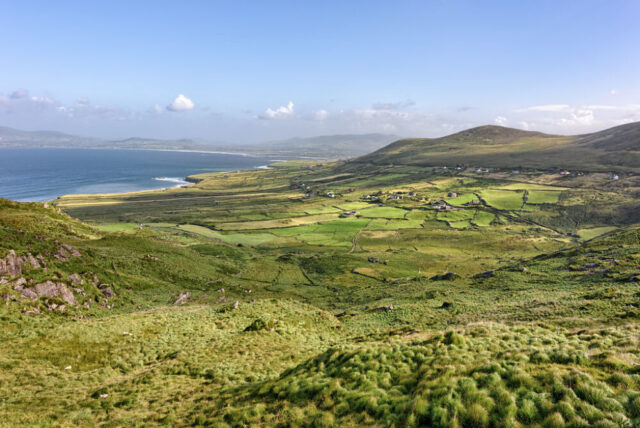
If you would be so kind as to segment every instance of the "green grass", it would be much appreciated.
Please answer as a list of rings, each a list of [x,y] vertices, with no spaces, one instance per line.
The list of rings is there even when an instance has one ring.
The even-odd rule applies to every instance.
[[[577,231],[577,235],[578,234],[582,240],[590,240],[609,232],[616,230],[616,227],[610,226],[605,226],[603,227],[598,227],[581,229]]]
[[[373,218],[379,218],[396,219],[405,218],[407,211],[402,209],[391,207],[374,207],[360,210],[360,215],[364,217]]]
[[[275,240],[277,237],[269,233],[228,233],[215,231],[205,227],[194,225],[180,225],[178,228],[182,230],[200,235],[206,237],[220,240],[227,243],[234,244],[239,244],[253,246],[264,244],[264,243]]]
[[[445,201],[452,205],[457,206],[461,206],[470,202],[474,200],[477,200],[478,198],[475,194],[471,193],[467,193],[454,198],[449,198],[445,199]]]
[[[53,208],[0,201],[0,259],[13,250],[21,256],[41,254],[48,270],[24,267],[26,286],[48,280],[70,284],[69,274],[78,274],[85,282],[72,292],[81,303],[62,312],[47,309],[57,298],[23,299],[6,275],[0,283],[0,398],[0,426],[576,426],[634,426],[640,419],[639,287],[640,255],[635,197],[627,188],[597,187],[601,175],[585,174],[557,202],[542,202],[521,210],[524,192],[547,201],[561,191],[557,174],[521,174],[517,184],[496,173],[489,176],[433,168],[303,163],[269,170],[201,175],[202,182],[189,188],[129,195],[72,196],[60,199]],[[453,190],[467,196],[478,192],[489,205],[453,211],[435,211],[425,202],[408,198],[379,205],[357,202],[365,195],[386,195],[395,191],[414,191],[432,201]],[[337,198],[306,197],[293,184],[309,182],[317,193],[340,190]],[[54,256],[63,242],[77,248],[82,256],[63,261]],[[93,274],[116,293],[106,306],[101,289],[93,285]],[[172,305],[184,291],[192,294],[185,305]],[[362,216],[337,216],[346,208],[358,210]],[[64,213],[93,222],[94,228]]]
[[[489,212],[478,210],[477,210],[476,214],[473,220],[472,219],[473,224],[477,226],[484,227],[489,226],[493,220],[494,220],[495,216],[494,214]]]
[[[523,204],[523,199],[524,191],[516,191],[492,189],[481,191],[480,195],[487,204],[495,208],[502,210],[517,210],[521,208]]]
[[[124,232],[134,230],[139,228],[139,225],[134,223],[116,223],[112,224],[97,224],[93,226],[99,230],[105,232]]]
[[[529,190],[527,197],[527,203],[534,204],[544,204],[542,203],[552,204],[557,203],[561,192],[556,191],[542,190]]]

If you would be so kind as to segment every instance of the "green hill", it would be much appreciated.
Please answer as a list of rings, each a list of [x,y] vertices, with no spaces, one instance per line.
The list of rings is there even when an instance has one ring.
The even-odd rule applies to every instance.
[[[2,426],[318,426],[461,427],[524,426],[634,426],[640,424],[640,326],[640,230],[634,177],[623,177],[613,185],[605,173],[563,178],[557,174],[524,173],[512,176],[408,166],[347,167],[344,163],[296,162],[281,162],[276,169],[202,174],[194,186],[158,191],[102,195],[68,195],[48,204],[0,201],[0,419]],[[504,146],[520,134],[500,135]]]
[[[353,160],[358,163],[435,166],[453,166],[460,164],[477,167],[500,168],[576,169],[590,171],[640,171],[640,121],[594,133],[576,136],[552,135],[497,126],[482,126],[439,138],[405,139],[397,141],[377,151]]]

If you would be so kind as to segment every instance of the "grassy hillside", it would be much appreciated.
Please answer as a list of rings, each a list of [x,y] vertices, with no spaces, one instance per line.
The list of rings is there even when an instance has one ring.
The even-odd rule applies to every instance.
[[[200,143],[190,139],[182,139],[170,140],[134,137],[118,140],[109,140],[90,137],[77,136],[53,131],[24,131],[0,126],[0,148],[7,147],[34,148],[88,148],[111,149],[181,150],[210,151],[219,151],[233,153],[248,153],[256,155],[286,157],[309,157],[327,159],[344,159],[364,155],[385,146],[399,137],[393,135],[381,134],[356,134],[332,135],[261,142],[257,144],[226,144],[216,143],[210,144]]]
[[[0,260],[21,260],[21,272],[0,274],[0,370],[0,421],[9,426],[443,426],[630,426],[640,423],[639,317],[640,293],[640,249],[635,178],[627,176],[612,184],[605,173],[566,177],[527,170],[515,175],[405,166],[356,167],[351,163],[293,162],[271,170],[207,174],[194,177],[199,183],[187,188],[114,195],[67,195],[49,205],[0,201]],[[39,294],[47,280],[55,285],[56,295]]]
[[[371,154],[358,158],[354,162],[362,163],[434,166],[463,164],[468,166],[492,168],[503,168],[574,169],[588,171],[629,171],[638,172],[640,163],[640,123],[635,122],[591,134],[576,136],[557,136],[496,126],[483,126],[440,138],[400,140]]]

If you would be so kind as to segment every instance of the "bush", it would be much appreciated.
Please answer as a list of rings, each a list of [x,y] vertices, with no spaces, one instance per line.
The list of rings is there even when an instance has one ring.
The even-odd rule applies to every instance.
[[[520,404],[517,414],[519,419],[524,423],[530,424],[536,421],[538,417],[538,413],[537,408],[535,404],[532,400],[528,399],[524,399]]]
[[[484,427],[488,426],[489,421],[489,417],[488,413],[481,405],[476,403],[468,407],[463,416],[462,420],[465,427]]]
[[[447,331],[449,332],[445,333],[443,342],[448,345],[455,345],[459,346],[464,344],[464,338],[460,335],[456,333],[453,331]]]
[[[561,428],[565,426],[565,422],[563,417],[561,413],[557,412],[551,414],[545,419],[543,423],[543,427],[548,428]]]
[[[245,332],[266,330],[269,331],[273,331],[277,325],[277,321],[270,320],[266,320],[259,318],[252,322],[249,326],[244,329]]]

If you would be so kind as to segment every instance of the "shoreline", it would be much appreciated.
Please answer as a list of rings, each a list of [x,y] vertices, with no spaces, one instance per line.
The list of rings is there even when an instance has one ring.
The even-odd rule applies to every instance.
[[[71,193],[59,195],[53,199],[41,201],[15,201],[18,202],[23,202],[27,203],[31,202],[42,203],[52,203],[59,199],[67,197],[90,195],[102,195],[106,196],[113,195],[125,195],[145,192],[162,191],[193,186],[203,181],[202,179],[197,178],[193,175],[189,175],[180,180],[184,181],[173,186],[148,189],[144,189],[122,192],[94,193]],[[263,165],[248,169],[239,170],[235,169],[226,171],[219,171],[213,173],[221,173],[239,171],[266,170],[275,169],[269,165]],[[154,180],[163,181],[162,179],[168,177],[155,177]],[[173,180],[165,180],[169,182]],[[272,161],[277,163],[277,160]]]
[[[240,171],[263,170],[273,169],[273,163],[295,159],[305,160],[309,158],[299,157],[289,159],[287,156],[272,156],[266,157],[245,153],[237,153],[178,149],[128,149],[94,148],[44,147],[0,147],[0,149],[15,149],[28,151],[41,149],[64,150],[79,150],[88,151],[92,150],[109,151],[146,152],[150,151],[165,152],[200,153],[204,154],[238,156],[245,159],[255,159],[256,161],[253,165],[242,168],[232,168],[219,171],[211,171],[203,172],[197,171],[192,174],[187,171],[187,175],[168,177],[164,176],[148,177],[148,184],[140,183],[125,183],[124,189],[120,188],[110,192],[99,191],[93,192],[82,192],[83,189],[75,189],[71,186],[66,190],[62,185],[59,193],[54,189],[46,190],[39,195],[39,191],[11,192],[15,195],[0,196],[18,202],[35,202],[39,203],[52,202],[65,196],[78,195],[110,195],[157,191],[164,191],[193,185],[203,180],[193,177],[200,174],[207,173]],[[95,185],[110,184],[103,180],[90,184]],[[154,183],[157,181],[165,181],[168,183]],[[155,188],[154,184],[161,186]],[[125,188],[130,186],[130,189]]]

